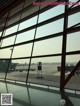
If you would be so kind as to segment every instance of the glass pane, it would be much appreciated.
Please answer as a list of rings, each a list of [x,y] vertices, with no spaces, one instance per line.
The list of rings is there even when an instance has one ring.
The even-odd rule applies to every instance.
[[[10,37],[10,38],[3,39],[2,47],[14,44],[15,35],[14,37]]]
[[[0,58],[10,58],[11,52],[11,48],[7,48],[9,49],[4,49],[0,50]]]
[[[35,37],[34,36],[35,29],[32,30],[19,34],[17,37],[16,43],[24,42],[25,41],[31,40]]]
[[[6,91],[8,91],[11,92],[14,96],[15,99],[13,103],[14,104],[14,106],[24,106],[24,105],[29,106],[31,102],[30,102],[30,99],[31,99],[29,96],[30,96],[29,89],[27,87],[24,87],[23,85],[19,86],[17,84],[15,85],[14,84],[10,84],[8,83],[6,84],[4,83],[5,84],[5,87],[4,88],[6,88]],[[15,100],[21,101],[21,103],[20,102],[15,101]],[[20,94],[21,96],[19,96]],[[25,84],[25,81],[24,84]],[[1,84],[0,85],[1,86]],[[22,82],[23,83],[23,82]],[[4,89],[3,89],[4,90]],[[4,91],[3,92],[4,92]],[[8,92],[7,92],[8,93]]]
[[[79,61],[80,57],[79,53],[78,55],[72,55],[66,56],[66,62],[73,63],[77,63]]]
[[[46,25],[42,26],[37,29],[37,33],[36,38],[42,37],[48,35],[57,33],[63,31],[63,23],[64,19],[60,19],[60,20],[50,23]]]
[[[68,18],[68,27],[70,27],[78,23],[80,23],[80,13],[79,12],[72,15],[71,14]]]
[[[7,63],[5,60],[0,60],[0,78],[5,78],[6,69],[8,64]]]
[[[67,39],[67,51],[73,51],[80,50],[80,32],[75,32],[77,33],[68,34]]]
[[[62,37],[56,37],[58,38],[54,38],[46,40],[40,41],[35,43],[34,48],[33,55],[41,55],[50,54],[61,53],[62,49]]]
[[[29,44],[25,45],[21,45],[14,48],[13,55],[12,57],[14,58],[15,57],[26,57],[31,55],[32,44]]]
[[[0,37],[2,33],[3,32],[0,32]]]
[[[7,79],[15,80],[22,81],[26,81],[27,70],[28,70],[29,59],[23,59],[19,60],[12,60],[11,64],[10,64],[7,76]]]
[[[60,6],[56,6],[44,12],[39,15],[39,23],[48,19],[56,16],[63,13],[64,11],[64,5],[58,5]]]
[[[31,65],[31,69],[32,68],[36,70],[30,72],[28,81],[31,82],[39,84],[49,85],[54,86],[58,86],[59,88],[59,84],[60,80],[59,82],[60,78],[60,72],[58,72],[58,66],[61,66],[61,57],[47,57],[43,58],[40,58],[32,59]]]
[[[5,36],[15,32],[17,31],[18,25],[17,25],[15,26],[14,26],[6,30]]]
[[[37,16],[34,17],[21,23],[19,29],[20,30],[21,30],[28,27],[33,25],[36,24],[37,18]]]

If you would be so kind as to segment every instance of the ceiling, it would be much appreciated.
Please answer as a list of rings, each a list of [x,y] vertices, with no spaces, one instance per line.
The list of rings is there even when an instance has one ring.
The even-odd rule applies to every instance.
[[[15,0],[0,0],[0,11],[1,11],[13,2]]]
[[[5,14],[6,13],[11,9],[9,8],[13,8],[23,2],[25,0],[0,0],[0,20]]]

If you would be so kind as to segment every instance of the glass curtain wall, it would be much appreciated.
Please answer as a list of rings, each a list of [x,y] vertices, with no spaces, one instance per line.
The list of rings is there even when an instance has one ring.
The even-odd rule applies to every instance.
[[[40,6],[40,10],[38,5],[33,5],[31,0],[29,4],[25,4],[27,3],[27,1],[21,5],[21,6],[20,10],[16,13],[13,11],[17,9],[16,8],[11,11],[10,16],[5,27],[5,35],[1,38],[2,43],[0,49],[0,78],[20,81],[29,82],[59,87],[60,85],[60,80],[61,64],[63,37],[64,31],[63,33],[64,25],[65,5],[49,6]],[[71,8],[73,9],[69,11],[68,16],[67,39],[66,54],[66,56],[65,73],[65,80],[70,73],[72,69],[69,72],[68,68],[66,72],[66,66],[71,65],[76,66],[80,58],[80,33],[78,29],[80,28],[78,24],[75,28],[75,25],[80,23],[80,14],[78,10],[78,5]],[[73,81],[75,79],[77,82],[77,77],[74,75]],[[67,86],[65,87],[69,87],[69,85]],[[77,86],[76,88],[73,89],[77,89]]]

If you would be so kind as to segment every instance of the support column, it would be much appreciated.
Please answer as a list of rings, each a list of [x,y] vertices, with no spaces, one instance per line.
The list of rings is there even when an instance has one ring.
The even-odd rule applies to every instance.
[[[62,46],[62,52],[61,65],[61,70],[60,83],[60,90],[63,90],[64,88],[65,74],[65,70],[66,56],[66,49],[67,35],[67,31],[66,31],[68,24],[68,13],[67,8],[68,10],[68,5],[65,5],[65,9],[64,20],[64,26],[63,33]],[[65,1],[68,2],[68,0]]]

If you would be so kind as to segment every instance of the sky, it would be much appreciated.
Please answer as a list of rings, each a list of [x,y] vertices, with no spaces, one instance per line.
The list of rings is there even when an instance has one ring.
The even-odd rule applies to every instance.
[[[62,51],[62,36],[60,37],[58,37],[50,39],[43,41],[36,42],[34,46],[33,56],[38,55],[50,54],[61,53]],[[63,27],[64,19],[60,19],[60,20],[50,23],[41,27],[37,28],[37,31],[36,38],[39,38],[47,35],[54,34],[60,32],[64,31],[63,30]],[[67,40],[67,50],[66,50],[67,52],[70,51],[80,50],[80,32],[75,32],[77,33],[69,34],[68,33]],[[40,14],[39,18],[39,22],[37,23],[39,23],[50,18],[55,16],[64,12],[64,6],[62,5],[58,5],[60,6],[57,6],[49,10],[48,11],[41,14]],[[30,56],[32,47],[32,43],[30,44],[28,44],[20,46],[14,48],[13,57],[12,55],[13,59],[15,57],[23,57]],[[35,29],[19,34],[17,37],[16,43],[18,43],[30,40],[34,38],[34,35]],[[80,13],[76,13],[76,14],[69,16],[68,23],[68,27],[70,27],[75,24],[80,22]],[[45,62],[61,62],[61,57],[50,57],[46,58],[42,58],[36,59],[32,59],[32,62],[36,62],[40,61]],[[27,21],[21,23],[19,29],[20,30],[33,25],[36,24],[37,18],[37,16],[36,16],[31,19],[30,19]],[[6,49],[0,50],[0,58],[9,58],[11,53],[11,51],[9,47],[8,49]],[[74,56],[76,55],[69,55],[71,56],[66,56],[66,61],[69,62],[78,62],[80,58],[80,55]],[[4,46],[13,44],[15,37],[10,37],[12,38],[5,39],[3,42],[2,47]],[[15,26],[6,30],[6,32],[5,36],[7,36],[7,35],[17,31],[17,29],[18,25]],[[30,60],[19,60],[19,62],[27,62]],[[72,0],[72,2],[74,2],[77,0]],[[14,61],[17,62],[18,62],[18,60]]]

